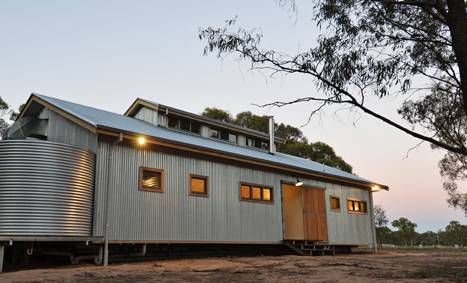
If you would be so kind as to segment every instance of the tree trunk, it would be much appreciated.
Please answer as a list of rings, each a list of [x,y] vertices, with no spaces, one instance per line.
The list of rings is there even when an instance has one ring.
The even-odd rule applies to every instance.
[[[456,56],[457,61],[459,70],[462,95],[462,101],[465,113],[467,116],[467,47],[467,21],[466,6],[464,0],[447,0],[448,12],[447,14],[448,24],[450,31],[452,40],[453,50]]]

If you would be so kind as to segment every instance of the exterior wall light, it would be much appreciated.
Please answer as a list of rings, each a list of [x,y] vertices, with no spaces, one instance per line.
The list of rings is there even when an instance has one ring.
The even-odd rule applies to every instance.
[[[295,184],[296,187],[301,187],[305,184],[297,178],[297,180]]]
[[[137,140],[138,145],[142,146],[145,145],[146,141],[147,140],[143,137],[138,137]]]

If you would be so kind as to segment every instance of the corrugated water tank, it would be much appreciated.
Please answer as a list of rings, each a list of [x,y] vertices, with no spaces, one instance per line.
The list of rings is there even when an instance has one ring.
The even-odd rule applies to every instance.
[[[56,143],[38,140],[6,140],[0,142],[0,236],[90,236],[92,229],[92,219],[94,186],[95,154],[71,145]]]

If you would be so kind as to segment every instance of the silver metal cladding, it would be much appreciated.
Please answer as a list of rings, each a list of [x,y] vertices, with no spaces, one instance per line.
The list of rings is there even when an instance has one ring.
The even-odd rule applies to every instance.
[[[92,228],[93,199],[94,187],[95,155],[88,151],[70,145],[37,140],[6,140],[0,142],[0,236],[90,236]]]

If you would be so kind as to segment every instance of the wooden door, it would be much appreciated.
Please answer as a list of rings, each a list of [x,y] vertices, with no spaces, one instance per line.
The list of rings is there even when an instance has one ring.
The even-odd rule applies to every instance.
[[[312,241],[328,241],[327,223],[325,201],[325,194],[324,190],[320,189],[313,189],[303,188],[303,215],[304,221],[305,239]]]
[[[284,239],[289,240],[305,240],[304,229],[303,206],[302,193],[302,188],[296,187],[292,185],[284,184],[282,192],[283,192],[283,207],[284,235]]]

